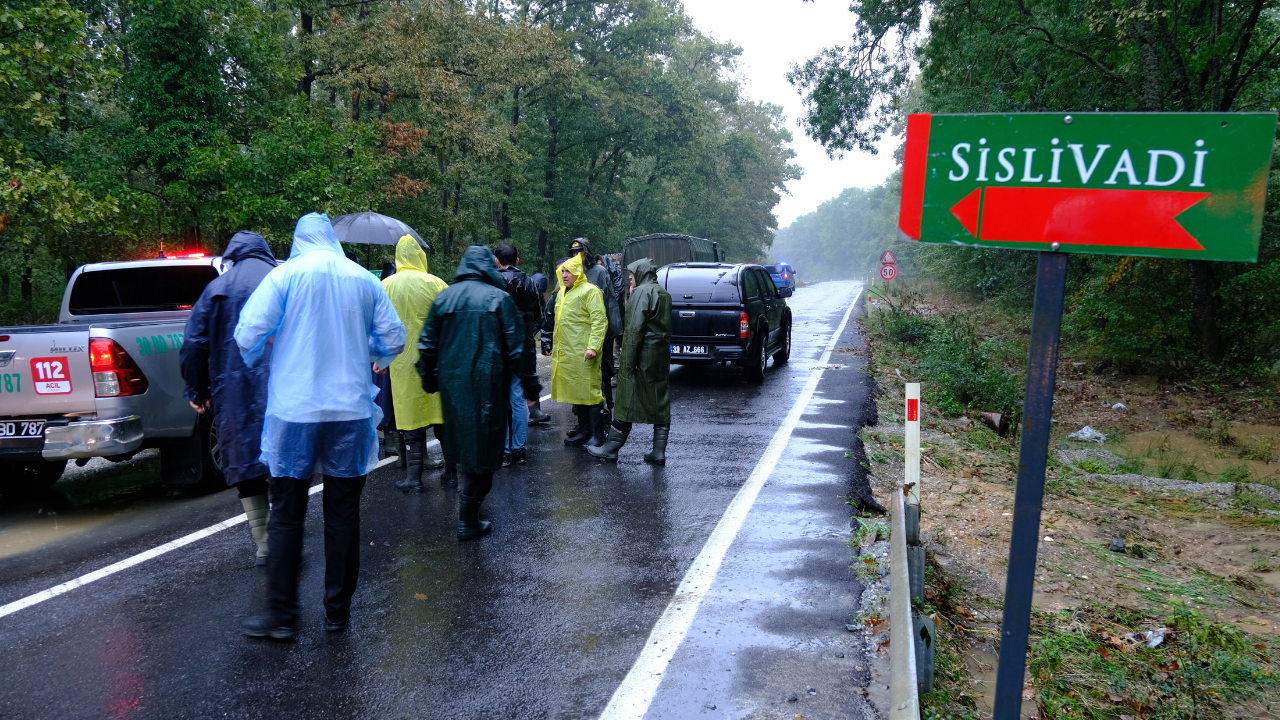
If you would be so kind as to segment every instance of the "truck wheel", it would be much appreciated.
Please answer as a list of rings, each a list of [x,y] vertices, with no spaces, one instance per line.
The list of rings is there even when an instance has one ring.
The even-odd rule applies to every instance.
[[[744,372],[746,380],[753,384],[759,384],[763,382],[767,363],[766,347],[767,329],[762,325],[760,330],[756,334],[756,339],[748,348],[748,355],[744,363]]]
[[[0,474],[4,475],[5,481],[0,490],[7,494],[29,496],[48,490],[59,480],[65,469],[67,460],[53,461],[34,460],[27,462],[0,463]]]
[[[780,348],[773,356],[775,366],[787,363],[788,362],[791,349],[791,323],[790,319],[785,319],[782,333],[782,340]]]
[[[200,416],[197,431],[200,435],[200,445],[202,468],[201,486],[211,491],[226,489],[226,480],[221,465],[221,456],[217,425],[211,412],[207,412]]]

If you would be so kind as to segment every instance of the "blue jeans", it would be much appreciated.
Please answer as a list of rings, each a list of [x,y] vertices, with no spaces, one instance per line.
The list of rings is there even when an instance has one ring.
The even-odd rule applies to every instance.
[[[508,426],[508,431],[504,451],[509,453],[514,450],[523,450],[526,446],[528,431],[528,407],[525,400],[522,386],[518,377],[513,373],[510,386],[511,419]]]

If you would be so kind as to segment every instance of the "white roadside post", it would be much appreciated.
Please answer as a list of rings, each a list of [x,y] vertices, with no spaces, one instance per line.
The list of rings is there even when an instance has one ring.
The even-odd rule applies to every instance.
[[[924,596],[926,553],[920,538],[920,477],[921,455],[920,449],[921,395],[921,383],[905,383],[904,443],[905,447],[905,463],[904,480],[905,498],[904,517],[907,567],[909,580],[909,595],[912,605],[923,602]],[[917,682],[920,694],[931,692],[933,686],[934,624],[930,616],[919,617],[912,611],[911,619]]]
[[[907,489],[907,504],[918,508],[920,501],[919,483],[920,477],[920,395],[921,387],[920,383],[905,383],[906,406],[905,411],[905,474],[904,483]]]

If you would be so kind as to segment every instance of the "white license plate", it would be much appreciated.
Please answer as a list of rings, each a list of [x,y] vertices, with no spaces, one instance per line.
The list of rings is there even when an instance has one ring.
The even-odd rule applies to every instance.
[[[708,348],[704,345],[672,345],[671,350],[672,354],[681,355],[708,355]]]
[[[35,420],[22,420],[0,421],[0,439],[9,438],[33,438],[42,437],[46,420],[37,419]]]

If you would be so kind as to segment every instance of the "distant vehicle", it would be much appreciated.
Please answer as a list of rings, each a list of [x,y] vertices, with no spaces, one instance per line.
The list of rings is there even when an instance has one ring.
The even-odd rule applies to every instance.
[[[635,261],[648,256],[658,267],[673,263],[684,262],[718,262],[724,259],[718,252],[718,244],[710,240],[677,234],[659,233],[628,239],[624,245],[622,256],[622,267],[625,268]]]
[[[58,324],[0,327],[0,475],[2,492],[28,492],[49,487],[59,479],[69,459],[84,461],[95,456],[123,462],[145,448],[160,448],[162,481],[172,484],[208,483],[212,487],[223,486],[212,413],[197,415],[184,398],[179,359],[187,317],[206,286],[224,270],[221,258],[196,253],[187,257],[89,264],[75,270],[65,290]]]
[[[795,287],[796,275],[795,270],[784,261],[782,261],[775,265],[762,266],[769,273],[775,285],[780,288],[787,287],[794,291]]]
[[[791,288],[777,287],[763,267],[750,264],[706,263],[690,262],[667,265],[658,270],[658,281],[672,296],[672,344],[671,361],[676,364],[701,364],[725,362],[743,366],[746,378],[751,383],[763,382],[768,357],[772,356],[776,364],[787,363],[791,348],[792,313],[784,299],[794,294]]]

